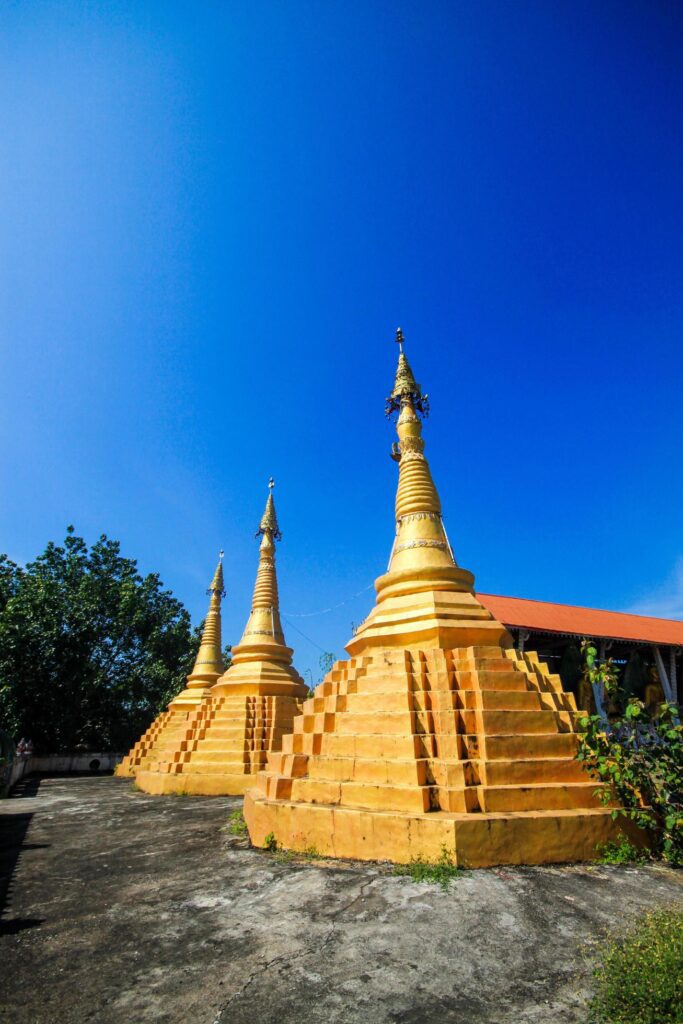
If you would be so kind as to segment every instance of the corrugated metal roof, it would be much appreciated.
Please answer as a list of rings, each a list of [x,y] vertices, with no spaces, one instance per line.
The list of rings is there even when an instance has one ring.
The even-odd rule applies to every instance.
[[[683,621],[666,619],[525,599],[477,593],[477,599],[505,626],[590,637],[601,637],[654,644],[683,646]]]

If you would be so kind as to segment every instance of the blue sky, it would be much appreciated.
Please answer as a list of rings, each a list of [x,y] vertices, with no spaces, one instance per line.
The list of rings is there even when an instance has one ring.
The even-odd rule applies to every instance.
[[[394,431],[382,414],[395,367],[394,329],[403,326],[410,360],[433,405],[424,434],[452,545],[482,591],[683,616],[682,450],[683,320],[683,11],[674,2],[329,2],[40,2],[5,2],[0,9],[0,430],[0,548],[22,562],[62,535],[69,521],[89,540],[106,531],[146,570],[156,570],[199,620],[219,547],[226,550],[225,638],[236,642],[246,621],[257,556],[254,536],[272,473],[284,539],[278,550],[281,600],[297,665],[316,674],[320,647],[340,655],[351,628],[371,607],[370,582],[385,569],[392,538],[396,466],[388,456]],[[330,613],[299,618],[349,599]]]

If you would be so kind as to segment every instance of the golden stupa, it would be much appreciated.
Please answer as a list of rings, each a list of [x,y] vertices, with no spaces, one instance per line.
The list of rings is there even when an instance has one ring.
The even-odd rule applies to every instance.
[[[298,850],[314,847],[325,855],[406,862],[414,858],[436,860],[445,847],[459,865],[484,866],[505,863],[539,863],[592,859],[598,845],[614,835],[614,822],[595,796],[596,786],[574,758],[577,742],[575,700],[535,654],[516,653],[507,630],[476,600],[473,574],[457,566],[443,525],[440,502],[424,453],[421,419],[429,405],[409,366],[400,330],[398,369],[386,412],[398,412],[398,441],[392,453],[399,466],[395,536],[388,572],[376,581],[376,605],[346,647],[351,658],[337,663],[307,702],[279,752],[268,755],[267,765],[245,797],[244,812],[252,841],[261,847],[270,833],[280,847]]]
[[[274,485],[271,478],[265,511],[256,535],[261,538],[258,567],[250,615],[240,643],[233,649],[231,664],[225,673],[218,678],[201,704],[186,720],[184,734],[177,733],[157,743],[142,769],[136,772],[136,782],[141,789],[151,793],[190,793],[210,795],[243,794],[250,782],[251,776],[265,765],[268,752],[280,749],[282,736],[292,731],[295,717],[300,713],[308,689],[292,664],[292,649],[286,646],[280,618],[275,559],[275,542],[281,538],[272,491]]]
[[[161,713],[114,770],[116,775],[131,777],[147,767],[160,750],[176,746],[183,742],[194,714],[209,697],[212,687],[224,671],[221,642],[221,600],[224,595],[224,587],[222,563],[223,555],[221,550],[217,567],[209,588],[210,602],[194,667],[187,679],[187,686],[169,704],[167,710]]]

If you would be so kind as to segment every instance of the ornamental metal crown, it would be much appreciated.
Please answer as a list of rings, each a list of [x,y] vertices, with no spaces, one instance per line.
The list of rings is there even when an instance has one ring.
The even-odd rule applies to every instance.
[[[396,331],[396,341],[400,347],[398,363],[394,385],[391,395],[387,398],[385,411],[387,416],[400,410],[404,400],[409,400],[416,411],[426,417],[429,412],[429,402],[428,395],[422,393],[420,386],[416,381],[403,350],[403,333],[400,327]]]
[[[276,513],[273,496],[274,481],[272,476],[269,481],[269,493],[264,513],[261,519],[260,524],[255,536],[258,537],[266,533],[270,534],[273,540],[280,541],[282,536],[278,523]]]

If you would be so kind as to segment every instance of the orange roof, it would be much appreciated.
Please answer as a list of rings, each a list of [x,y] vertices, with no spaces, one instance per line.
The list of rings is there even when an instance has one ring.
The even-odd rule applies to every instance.
[[[655,644],[683,646],[683,621],[666,619],[524,599],[478,593],[476,598],[505,626],[590,637],[602,637]]]

